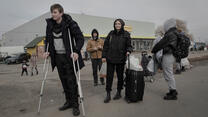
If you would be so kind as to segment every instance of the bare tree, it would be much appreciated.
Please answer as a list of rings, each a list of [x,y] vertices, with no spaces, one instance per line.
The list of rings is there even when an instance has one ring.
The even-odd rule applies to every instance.
[[[192,33],[190,33],[187,27],[187,25],[186,21],[180,20],[181,19],[176,19],[176,26],[177,28],[180,32],[184,32],[185,35],[190,38],[191,41],[194,41],[194,37]]]
[[[187,35],[191,41],[194,41],[194,37],[192,33],[188,34]]]
[[[163,26],[158,26],[155,31],[155,36],[159,36],[163,37],[165,33]]]
[[[176,26],[178,30],[183,32],[187,34],[188,34],[187,23],[185,21],[178,19],[176,19]]]

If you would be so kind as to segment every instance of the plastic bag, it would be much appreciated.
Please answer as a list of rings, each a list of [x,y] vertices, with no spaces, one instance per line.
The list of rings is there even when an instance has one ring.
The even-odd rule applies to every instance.
[[[130,63],[130,69],[129,66],[129,62],[127,59],[127,68],[132,70],[139,71],[143,71],[143,69],[140,63],[140,61],[138,57],[137,59],[134,55],[130,55],[129,57]]]
[[[159,63],[161,63],[162,62],[163,50],[161,50],[156,53],[156,58]]]
[[[151,59],[148,64],[147,67],[148,70],[153,73],[155,72],[154,64],[155,64],[153,59]]]
[[[147,69],[154,74],[152,75],[155,75],[159,68],[160,70],[162,67],[160,62],[159,64],[157,60],[155,59],[157,59],[154,54],[153,56],[149,62],[147,66]]]
[[[181,66],[183,66],[187,69],[190,69],[192,67],[188,59],[189,58],[183,58],[185,59],[181,59]]]
[[[105,62],[101,64],[103,65],[102,66],[100,70],[100,77],[104,78],[105,76],[106,78],[107,66],[106,62]]]

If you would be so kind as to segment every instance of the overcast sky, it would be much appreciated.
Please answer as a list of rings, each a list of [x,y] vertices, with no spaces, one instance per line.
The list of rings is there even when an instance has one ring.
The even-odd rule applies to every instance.
[[[83,13],[88,15],[92,15],[99,16],[121,18],[142,21],[148,21],[153,22],[157,25],[162,25],[165,20],[171,18],[178,18],[186,21],[188,25],[189,30],[193,33],[196,40],[207,40],[208,42],[208,37],[207,33],[208,29],[208,0],[1,0],[0,9],[0,35],[5,32],[6,32],[43,14],[49,11],[50,6],[54,3],[59,3],[63,5],[65,12],[78,13]]]

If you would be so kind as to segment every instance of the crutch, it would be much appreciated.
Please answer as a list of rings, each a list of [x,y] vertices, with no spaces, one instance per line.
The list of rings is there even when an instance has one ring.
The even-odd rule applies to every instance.
[[[82,113],[84,117],[85,117],[84,101],[84,99],[81,86],[80,78],[80,74],[79,61],[77,60],[76,62],[72,56],[73,63],[73,66],[75,75],[77,82],[78,87],[78,91],[80,99],[80,101],[82,108],[83,113]],[[71,53],[73,54],[74,52],[73,53],[72,43],[71,39],[72,39],[70,34],[70,30],[68,28],[68,32],[70,44]],[[76,71],[75,61],[77,64],[78,70],[78,74]],[[76,43],[74,39],[72,40],[75,42],[73,42],[76,47]]]
[[[43,81],[42,82],[40,94],[40,96],[38,108],[38,114],[40,114],[40,109],[42,101],[43,91],[45,83],[47,77],[49,66],[50,62],[49,64],[50,61],[49,60],[48,61],[46,57],[44,61],[43,72],[45,72]],[[46,52],[48,52],[49,47],[49,43],[47,46]],[[46,65],[47,63],[47,67]],[[45,70],[46,68],[46,72]]]

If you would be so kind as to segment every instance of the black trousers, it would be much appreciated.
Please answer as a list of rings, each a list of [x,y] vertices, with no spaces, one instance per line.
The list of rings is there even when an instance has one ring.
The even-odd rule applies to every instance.
[[[94,83],[98,83],[98,70],[100,70],[102,65],[102,59],[91,59],[93,72],[94,82]],[[104,78],[100,78],[101,82],[103,82]]]
[[[22,75],[23,77],[23,75],[25,71],[27,76],[28,74],[28,73],[27,69],[22,69],[21,77]]]
[[[123,89],[124,79],[123,75],[124,73],[124,69],[125,63],[119,64],[115,64],[107,62],[107,72],[106,91],[108,92],[112,91],[112,86],[114,75],[114,71],[116,70],[118,81],[117,86],[117,90],[120,91]]]
[[[67,58],[66,55],[67,54],[56,54],[55,56],[56,64],[59,76],[64,90],[66,101],[68,102],[75,108],[79,107],[78,100],[78,87],[76,79],[74,72],[73,66],[72,59]]]

